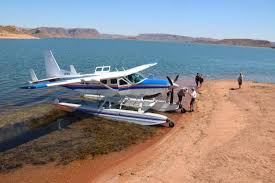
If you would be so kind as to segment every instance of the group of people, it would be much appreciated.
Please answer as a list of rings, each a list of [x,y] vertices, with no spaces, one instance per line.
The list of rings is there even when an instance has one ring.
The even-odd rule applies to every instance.
[[[182,109],[182,100],[187,94],[190,95],[191,98],[190,103],[190,112],[193,112],[194,110],[194,105],[197,97],[197,93],[194,87],[191,90],[185,87],[182,88],[181,87],[177,93],[178,97],[178,102],[177,102]],[[204,79],[202,75],[203,74],[197,73],[195,80],[197,88],[202,86],[202,85],[204,81]],[[241,88],[243,80],[243,76],[242,73],[240,73],[237,79],[239,87],[240,88]],[[167,94],[167,98],[169,98],[171,94],[171,90],[169,90]]]
[[[194,110],[194,106],[197,95],[197,93],[194,87],[192,88],[190,89],[192,90],[188,90],[188,88],[184,88],[186,87],[182,88],[178,91],[177,96],[178,94],[178,102],[177,102],[181,107],[182,105],[181,106],[182,102],[182,98],[186,96],[186,94],[190,95],[191,98],[190,103],[190,112],[193,112]]]
[[[194,110],[194,105],[197,97],[197,93],[194,87],[190,89],[189,89],[185,87],[182,88],[181,87],[177,93],[178,99],[177,105],[178,103],[181,109],[182,107],[182,100],[184,96],[185,98],[187,94],[191,97],[190,104],[189,102],[190,108],[190,112],[193,112]],[[198,89],[198,85],[200,85],[201,88],[203,81],[204,83],[204,80],[202,76],[202,74],[198,73],[197,74],[195,78],[195,81]],[[171,97],[171,95],[172,91],[170,89],[167,94],[167,100],[168,102],[169,97]]]
[[[204,81],[204,79],[201,73],[197,73],[196,78],[195,76],[195,80],[197,88],[202,86],[202,85]]]
[[[178,99],[178,100],[177,104],[181,107],[180,108],[185,110],[182,106],[182,100],[184,96],[185,98],[187,94],[191,96],[190,105],[190,112],[193,112],[194,110],[194,106],[195,100],[197,96],[197,93],[194,87],[190,89],[189,89],[185,87],[182,88],[181,87],[177,93]],[[170,96],[172,95],[172,90],[170,90],[167,92],[167,96],[166,100],[168,103],[169,98],[174,96]]]

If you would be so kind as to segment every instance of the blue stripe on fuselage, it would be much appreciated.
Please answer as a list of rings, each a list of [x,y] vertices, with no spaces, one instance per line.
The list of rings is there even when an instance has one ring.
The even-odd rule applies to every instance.
[[[162,88],[166,88],[169,86],[169,82],[167,80],[153,79],[145,79],[140,83],[133,85],[129,87],[123,87],[117,88],[119,87],[114,87],[110,86],[114,89],[123,90],[140,89],[147,89]],[[64,85],[64,87],[71,89],[92,89],[96,90],[109,89],[103,86],[97,85],[85,85],[81,84],[79,85]]]
[[[165,87],[169,86],[169,82],[167,80],[157,79],[145,79],[145,80],[138,84],[138,85],[142,85],[140,84],[145,85],[158,85],[167,86]]]

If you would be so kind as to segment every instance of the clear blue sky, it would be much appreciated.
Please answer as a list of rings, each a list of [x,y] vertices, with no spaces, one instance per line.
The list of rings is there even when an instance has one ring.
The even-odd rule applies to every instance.
[[[77,27],[96,28],[102,33],[110,33],[131,35],[135,35],[141,33],[167,33],[199,37],[226,38],[244,38],[265,39],[275,41],[275,0],[73,0],[13,0],[2,0],[0,3],[0,24],[5,25],[15,25],[23,27],[53,26],[64,27]]]

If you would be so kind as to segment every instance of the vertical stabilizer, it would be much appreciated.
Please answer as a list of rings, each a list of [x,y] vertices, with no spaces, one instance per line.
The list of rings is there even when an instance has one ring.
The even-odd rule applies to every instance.
[[[78,74],[76,71],[75,67],[72,65],[70,65],[70,70],[71,74],[76,75]]]
[[[51,51],[47,51],[46,53],[45,51],[45,60],[46,76],[48,78],[59,77],[63,76],[63,74],[58,65]]]
[[[33,69],[30,69],[30,73],[32,82],[37,82],[38,80],[38,79]]]

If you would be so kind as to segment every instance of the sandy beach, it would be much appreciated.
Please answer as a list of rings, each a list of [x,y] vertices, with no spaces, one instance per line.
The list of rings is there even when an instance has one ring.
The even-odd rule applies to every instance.
[[[181,119],[178,119],[176,127],[167,134],[163,139],[141,153],[113,168],[103,173],[97,178],[95,182],[259,182],[272,182],[275,178],[274,165],[275,149],[274,143],[275,111],[274,105],[275,93],[275,86],[269,84],[245,83],[241,90],[233,90],[236,85],[235,81],[213,81],[207,83],[201,91],[201,95],[195,113],[183,115]]]
[[[0,182],[92,182],[273,182],[275,178],[275,110],[274,106],[275,98],[275,85],[261,83],[245,82],[242,89],[236,89],[237,85],[236,81],[207,81],[203,87],[199,89],[199,99],[197,103],[195,112],[182,114],[168,114],[176,123],[175,127],[171,129],[165,129],[151,139],[122,151],[83,160],[75,161],[67,165],[63,165],[55,166],[51,164],[35,166],[31,165],[6,173],[0,174]]]
[[[5,33],[1,33],[0,31],[0,39],[39,39],[39,38],[26,34],[19,34]]]

